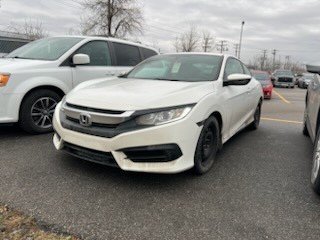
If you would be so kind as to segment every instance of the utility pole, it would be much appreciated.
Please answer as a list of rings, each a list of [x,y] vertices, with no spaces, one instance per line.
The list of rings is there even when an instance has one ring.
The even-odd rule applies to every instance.
[[[203,50],[204,52],[208,52],[209,50],[209,48],[210,50],[212,46],[211,45],[213,39],[210,37],[204,37],[203,44],[204,42],[203,46]]]
[[[272,68],[274,69],[272,69],[274,72],[275,68],[275,62],[277,50],[275,48],[272,52],[273,58]]]
[[[288,55],[286,56],[285,57],[285,64],[284,68],[287,69],[289,69],[290,65],[289,67],[290,63],[290,58],[292,58]]]
[[[267,50],[265,50],[267,49],[263,50],[263,56],[261,69],[264,70],[265,69],[265,65],[266,59]]]
[[[217,50],[221,51],[219,52],[222,53],[226,51],[228,51],[227,42],[226,40],[221,40],[218,44]]]
[[[234,44],[235,54],[236,57],[238,57],[238,53],[239,45],[238,43],[236,44]]]
[[[241,25],[240,38],[239,44],[238,55],[239,60],[241,56],[242,39],[243,33],[243,29],[245,22],[246,21],[242,21]]]

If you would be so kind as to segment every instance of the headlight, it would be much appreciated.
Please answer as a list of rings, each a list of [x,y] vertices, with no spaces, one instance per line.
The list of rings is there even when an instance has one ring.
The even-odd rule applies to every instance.
[[[10,76],[10,74],[0,74],[0,87],[2,87],[6,86],[9,80]]]
[[[66,103],[66,95],[62,98],[61,103],[60,111],[61,110],[62,111],[64,111],[64,107]]]
[[[160,125],[179,120],[183,118],[189,114],[192,109],[192,106],[186,106],[180,108],[172,109],[164,111],[147,114],[136,118],[136,123],[139,125]]]

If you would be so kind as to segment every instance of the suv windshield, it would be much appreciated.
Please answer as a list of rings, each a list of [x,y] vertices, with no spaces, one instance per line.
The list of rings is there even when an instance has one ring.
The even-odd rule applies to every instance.
[[[279,76],[293,76],[293,73],[289,70],[279,70],[281,71],[276,71],[274,75]]]
[[[46,60],[51,61],[56,60],[62,56],[66,52],[76,44],[80,42],[84,38],[64,37],[54,37],[52,38],[48,38],[35,41],[28,44],[10,53],[6,58],[19,58],[23,59],[42,60]]]
[[[144,79],[158,80],[179,81],[197,82],[198,81],[212,81],[218,79],[223,58],[222,56],[200,55],[188,55],[176,54],[174,55],[165,55],[152,57],[136,67],[126,76],[127,78]]]

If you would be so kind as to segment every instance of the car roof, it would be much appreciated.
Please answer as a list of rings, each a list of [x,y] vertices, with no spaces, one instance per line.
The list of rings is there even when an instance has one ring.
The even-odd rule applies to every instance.
[[[84,40],[106,40],[118,43],[126,44],[135,46],[149,49],[154,51],[158,53],[160,52],[156,49],[152,47],[138,43],[126,40],[116,38],[100,36],[91,36],[73,35],[59,35],[57,36],[51,36],[54,37],[61,37],[61,38],[65,37],[72,38],[80,38]],[[52,37],[47,37],[50,38]]]

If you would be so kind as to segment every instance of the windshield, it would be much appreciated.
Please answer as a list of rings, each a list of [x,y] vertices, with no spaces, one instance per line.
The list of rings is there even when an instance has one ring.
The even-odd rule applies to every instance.
[[[293,76],[293,73],[289,70],[282,70],[280,71],[276,71],[275,74],[277,76]]]
[[[190,82],[205,81],[212,81],[218,79],[223,58],[222,56],[200,55],[187,55],[165,55],[153,57],[147,60],[132,70],[126,77],[130,78],[141,79],[161,80],[176,81],[186,81]]]
[[[268,74],[266,73],[254,73],[254,78],[259,81],[262,85],[263,86],[270,85],[270,78]]]
[[[314,74],[310,74],[307,73],[303,74],[303,78],[307,80],[312,80],[314,76]]]
[[[84,38],[78,38],[58,37],[48,38],[35,41],[28,44],[10,53],[6,58],[19,58],[23,59],[42,60],[46,60],[51,61],[56,60],[62,56],[66,52],[76,44],[80,42]]]

